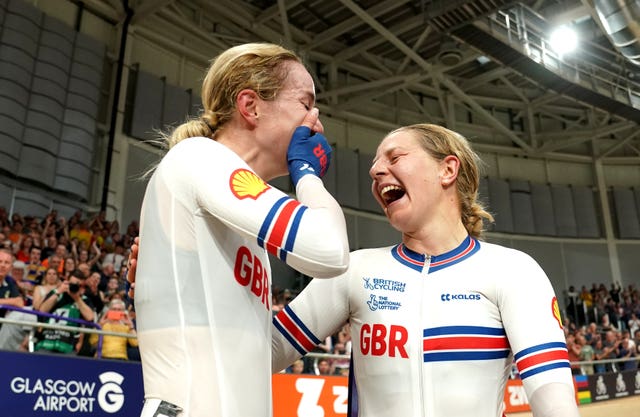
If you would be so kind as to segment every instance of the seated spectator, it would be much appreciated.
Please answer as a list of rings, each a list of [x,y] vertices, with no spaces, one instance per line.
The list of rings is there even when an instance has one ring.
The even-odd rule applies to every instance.
[[[36,246],[31,247],[28,263],[27,261],[26,266],[26,280],[33,281],[39,283],[41,282],[42,276],[46,268],[42,264],[40,260],[41,258],[41,249]]]
[[[600,331],[604,333],[606,333],[609,331],[616,331],[618,330],[614,324],[610,321],[610,317],[609,314],[604,313],[601,319],[601,324]]]
[[[13,264],[10,277],[14,280],[14,281],[20,290],[25,300],[25,305],[29,306],[32,305],[33,297],[33,293],[35,286],[38,282],[26,279],[26,266],[24,262],[17,260],[13,262]]]
[[[39,307],[39,311],[50,313],[58,316],[95,322],[96,318],[96,313],[88,298],[84,294],[84,286],[85,278],[81,271],[74,271],[66,281],[62,281],[56,289],[50,291]],[[78,332],[43,328],[38,336],[39,340],[35,346],[35,350],[55,353],[74,354],[80,350],[84,337]],[[49,318],[47,322],[77,327],[80,325],[73,322],[67,322],[63,319]]]
[[[85,263],[93,270],[94,265],[100,260],[101,256],[101,251],[98,246],[96,242],[94,242],[91,247],[91,252],[87,249],[81,249],[77,250],[76,246],[72,246],[72,253],[73,253],[77,263]]]
[[[53,254],[55,253],[58,243],[57,239],[54,234],[54,236],[49,236],[44,239],[44,246],[42,247],[41,258],[41,262],[43,262]]]
[[[136,333],[134,325],[126,309],[125,304],[122,300],[114,299],[109,303],[108,308],[102,317],[99,322],[102,330],[128,334],[135,337]],[[104,335],[103,338],[101,357],[107,359],[111,359],[128,360],[127,346],[137,346],[139,341],[134,337],[123,337],[110,335]],[[98,334],[91,334],[91,344],[96,347],[98,340]]]
[[[8,239],[14,244],[19,245],[24,237],[23,228],[24,230],[24,225],[23,221],[20,216],[15,213],[12,217],[12,226],[8,235]]]
[[[100,280],[100,272],[91,272],[85,282],[85,294],[90,300],[94,306],[97,312],[102,312],[107,302],[107,299],[102,291],[98,287]]]
[[[113,277],[114,271],[114,267],[112,263],[103,261],[102,264],[101,277],[99,287],[100,290],[106,293],[108,281]]]
[[[114,276],[113,277],[109,279],[106,290],[104,294],[107,299],[111,299],[114,294],[120,294],[121,296],[123,289],[121,288],[120,279]]]
[[[28,351],[28,336],[32,326],[26,325],[4,323],[0,329],[0,349],[14,351]],[[7,280],[12,279],[18,287],[23,298],[24,302],[23,310],[32,310],[33,298],[35,284],[24,279],[25,273],[25,265],[23,261],[14,260],[11,277],[6,277]],[[37,316],[23,311],[9,310],[4,317],[8,319],[25,322],[37,323]]]
[[[119,242],[115,244],[115,248],[113,252],[107,253],[104,258],[104,262],[113,264],[114,272],[119,273],[121,266],[126,259],[124,252],[124,247],[122,243]]]
[[[10,249],[0,248],[0,304],[24,308],[24,299],[18,286],[13,279],[9,278],[9,275],[13,266],[14,256]],[[0,312],[0,316],[5,317],[4,310]]]
[[[331,360],[327,358],[321,358],[316,361],[315,372],[316,375],[324,375],[326,376],[331,375]]]
[[[577,343],[576,343],[574,334],[570,333],[566,337],[566,344],[568,352],[568,357],[571,364],[571,370],[573,375],[577,375],[581,374],[580,366],[573,363],[580,360],[581,346]]]
[[[595,353],[593,347],[589,344],[588,344],[584,335],[581,334],[576,337],[577,343],[580,347],[579,361],[587,362],[595,360]],[[581,374],[591,375],[595,372],[593,364],[585,364],[581,366]]]
[[[640,331],[640,320],[635,312],[630,312],[630,316],[627,325],[630,335],[634,336],[639,329]]]
[[[289,374],[302,374],[304,370],[304,362],[302,359],[298,359],[284,371]]]
[[[605,333],[605,338],[603,342],[602,354],[600,359],[616,359],[619,355],[619,351],[620,341],[617,336],[617,331],[610,330]],[[617,365],[612,362],[605,365],[607,372],[617,372],[618,370]]]
[[[19,245],[19,249],[15,255],[16,259],[25,263],[30,261],[30,253],[31,249],[34,245],[33,238],[27,234],[22,240]]]
[[[84,242],[88,248],[93,240],[93,234],[90,228],[88,220],[81,219],[78,223],[74,224],[69,232],[69,239],[72,241],[76,239],[78,243],[80,242]]]
[[[618,352],[618,358],[623,359],[627,359],[626,361],[619,363],[619,367],[624,371],[629,370],[634,370],[638,368],[638,365],[636,359],[636,347],[634,341],[630,337],[629,331],[623,331]]]
[[[42,264],[45,268],[51,266],[56,267],[56,265],[52,265],[51,263],[54,259],[58,261],[57,267],[60,275],[63,276],[64,268],[64,264],[63,260],[67,257],[67,249],[65,245],[59,242],[56,247],[56,249],[53,255],[43,261],[42,260]],[[55,254],[55,259],[54,257]]]
[[[62,279],[65,280],[69,279],[69,278],[73,272],[77,269],[77,264],[75,259],[71,254],[64,259],[64,266],[62,275]]]
[[[594,359],[599,361],[605,359],[604,348],[602,338],[598,335],[595,341],[593,346],[594,352]],[[594,370],[596,374],[604,373],[607,372],[607,365],[603,363],[594,364]]]
[[[59,276],[57,270],[51,267],[45,271],[45,274],[41,284],[35,287],[34,291],[33,300],[33,308],[38,310],[43,300],[46,298],[48,294],[59,286],[60,282]]]

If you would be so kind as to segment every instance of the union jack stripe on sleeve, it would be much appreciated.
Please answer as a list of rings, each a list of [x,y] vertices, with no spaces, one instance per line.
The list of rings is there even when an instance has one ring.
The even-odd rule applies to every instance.
[[[321,342],[304,324],[288,305],[273,318],[273,324],[297,351],[302,355],[304,355],[310,351]]]
[[[566,367],[569,368],[570,366],[566,344],[562,342],[552,342],[531,347],[523,350],[515,354],[514,357],[521,379],[523,380],[531,376],[548,370]]]
[[[292,251],[303,214],[306,211],[307,207],[288,197],[283,197],[274,204],[264,220],[257,237],[258,245],[266,250],[273,255],[286,262],[286,257],[287,253]]]

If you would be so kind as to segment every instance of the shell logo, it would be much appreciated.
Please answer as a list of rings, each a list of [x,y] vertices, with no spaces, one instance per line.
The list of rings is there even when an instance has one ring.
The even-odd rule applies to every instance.
[[[563,329],[562,319],[561,316],[558,302],[556,297],[553,297],[552,302],[552,313],[554,317],[557,321],[561,329]]]
[[[271,187],[254,173],[246,169],[237,169],[231,174],[229,182],[232,193],[239,199],[252,198],[254,200]]]

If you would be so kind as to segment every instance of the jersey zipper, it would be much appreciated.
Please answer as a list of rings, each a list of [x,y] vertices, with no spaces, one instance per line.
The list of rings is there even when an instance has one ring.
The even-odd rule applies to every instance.
[[[421,410],[420,415],[423,417],[427,417],[429,414],[426,409],[428,402],[431,402],[429,398],[426,398],[425,387],[426,382],[424,369],[425,365],[424,361],[423,343],[419,343],[419,355],[418,353],[419,364],[418,368],[419,370],[420,400]],[[419,304],[420,308],[420,317],[424,319],[424,305],[425,289],[427,285],[428,273],[430,266],[431,256],[426,254],[425,253],[425,258],[422,271],[423,279],[421,282],[422,288],[421,288]],[[420,336],[422,341],[424,332],[425,323],[421,318],[420,323]]]

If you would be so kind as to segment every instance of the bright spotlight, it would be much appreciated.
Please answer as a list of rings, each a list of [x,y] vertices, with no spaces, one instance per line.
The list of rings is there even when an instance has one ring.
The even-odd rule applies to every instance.
[[[577,44],[577,36],[574,30],[566,26],[563,26],[556,29],[551,33],[550,40],[550,45],[552,49],[560,55],[563,55],[572,52],[576,48]]]

